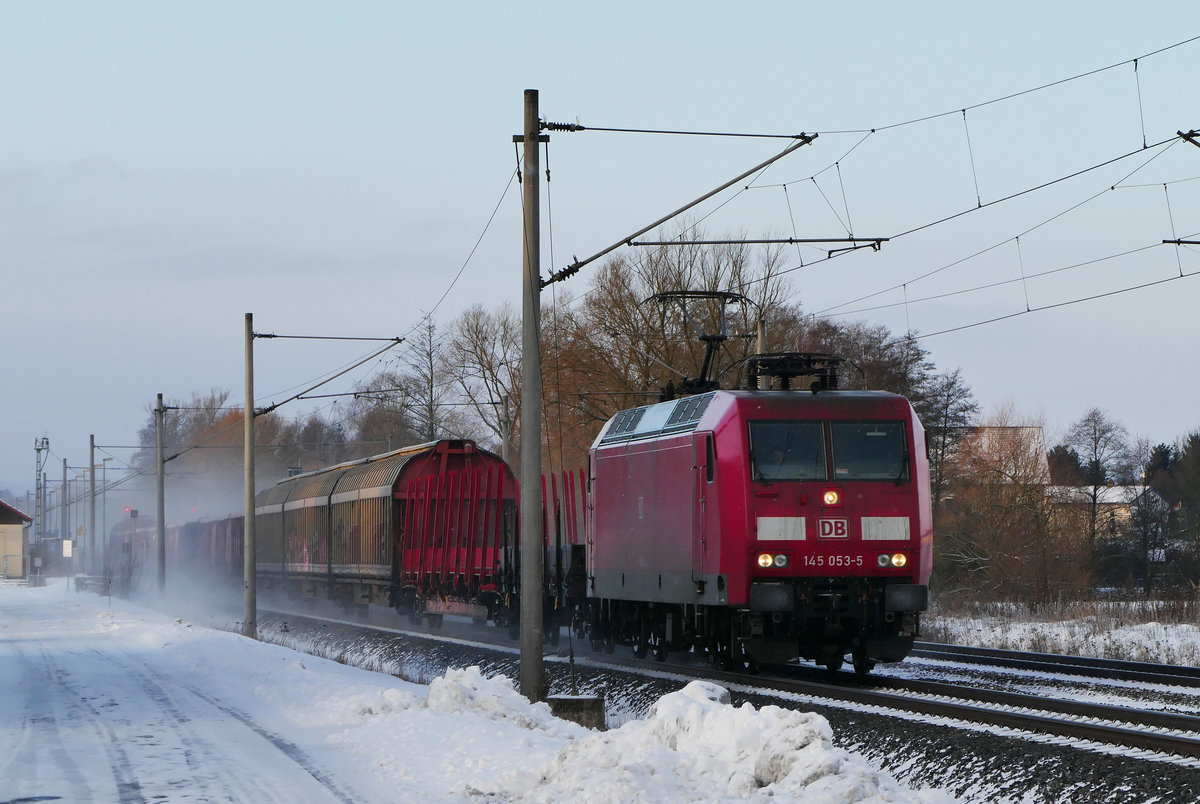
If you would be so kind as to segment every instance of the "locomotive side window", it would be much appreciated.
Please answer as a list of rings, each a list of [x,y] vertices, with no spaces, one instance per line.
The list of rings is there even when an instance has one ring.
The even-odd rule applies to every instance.
[[[750,423],[752,475],[755,480],[773,481],[826,480],[827,476],[824,430],[821,422],[770,421]]]
[[[831,425],[835,480],[889,480],[900,482],[909,479],[909,454],[905,442],[904,425],[900,422],[833,422]]]

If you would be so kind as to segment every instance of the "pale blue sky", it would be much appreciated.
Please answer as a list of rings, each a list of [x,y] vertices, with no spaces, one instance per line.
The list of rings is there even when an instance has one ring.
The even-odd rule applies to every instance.
[[[0,45],[5,64],[0,122],[0,249],[6,310],[0,326],[8,379],[0,435],[0,485],[20,494],[32,486],[34,437],[48,436],[56,456],[84,465],[89,432],[107,444],[131,444],[157,391],[177,398],[214,387],[241,393],[242,315],[254,311],[259,331],[375,336],[405,333],[434,304],[468,255],[510,178],[525,88],[539,88],[544,117],[596,126],[822,134],[814,144],[772,168],[759,184],[795,183],[743,193],[705,222],[712,234],[780,235],[842,236],[841,226],[808,178],[843,157],[864,135],[831,132],[881,126],[957,109],[1132,58],[1200,34],[1192,5],[1092,3],[1080,14],[1045,4],[608,3],[585,8],[557,2],[533,10],[505,4],[265,3],[5,3]],[[961,115],[876,133],[840,163],[855,234],[889,236],[976,204],[975,175],[983,203],[1141,147],[1143,121],[1150,143],[1200,125],[1193,78],[1200,73],[1200,41],[1123,68],[967,113],[974,176]],[[925,340],[939,368],[961,368],[986,409],[1013,399],[1021,411],[1045,414],[1052,437],[1091,406],[1106,408],[1134,433],[1168,441],[1200,426],[1195,406],[1195,310],[1200,280],[1186,280]],[[1106,256],[1171,237],[1163,183],[1200,176],[1200,148],[1178,144],[1128,180],[1154,186],[1105,192],[1154,153],[859,254],[791,274],[798,300],[819,311],[907,280],[1008,239],[1098,193],[1097,200],[978,259],[851,309],[918,298]],[[778,141],[645,137],[594,132],[551,136],[553,240],[543,247],[544,271],[600,249],[783,148]],[[933,332],[1006,314],[1041,306],[1168,276],[1177,270],[1175,250],[1161,247],[1122,260],[981,293],[864,312],[852,317]],[[519,203],[515,190],[437,318],[445,324],[470,303],[519,299]],[[356,347],[272,344],[259,347],[259,396],[300,383],[365,351]],[[1200,182],[1182,182],[1167,189],[1178,237],[1200,233]],[[821,185],[844,214],[836,174],[826,172]],[[1179,254],[1184,272],[1200,271],[1200,253]],[[566,290],[586,290],[588,268]],[[1163,391],[1147,403],[1148,383]]]

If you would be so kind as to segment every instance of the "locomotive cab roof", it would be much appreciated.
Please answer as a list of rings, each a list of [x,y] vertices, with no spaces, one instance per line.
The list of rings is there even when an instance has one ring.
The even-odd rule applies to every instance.
[[[849,390],[825,391],[819,394],[780,390],[721,390],[620,411],[606,422],[593,443],[593,449],[626,442],[680,434],[697,430],[712,429],[730,408],[744,401],[758,400],[771,405],[785,400],[799,409],[809,406],[826,414],[836,411],[846,414],[869,416],[868,407],[882,400],[902,400],[907,407],[906,398],[891,392],[874,390]]]

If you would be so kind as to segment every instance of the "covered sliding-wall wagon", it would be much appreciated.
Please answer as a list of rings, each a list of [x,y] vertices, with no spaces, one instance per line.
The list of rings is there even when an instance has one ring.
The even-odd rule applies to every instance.
[[[417,613],[442,612],[486,616],[490,603],[506,596],[513,571],[511,553],[516,541],[516,485],[512,473],[499,457],[466,440],[443,440],[406,448],[290,478],[258,495],[255,508],[258,576],[262,585],[306,598],[327,597],[347,605],[388,604]]]

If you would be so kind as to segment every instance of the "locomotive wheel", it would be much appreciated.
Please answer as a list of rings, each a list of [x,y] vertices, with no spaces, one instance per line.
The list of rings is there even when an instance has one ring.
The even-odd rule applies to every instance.
[[[831,642],[820,645],[814,662],[819,666],[823,666],[831,674],[839,671],[843,665],[844,659],[844,652],[842,646],[837,643]]]
[[[854,670],[857,675],[861,677],[868,675],[875,666],[875,661],[868,658],[865,651],[855,651],[852,656]]]
[[[633,654],[635,658],[640,659],[647,658],[649,648],[648,643],[644,635],[640,635],[633,643]]]

